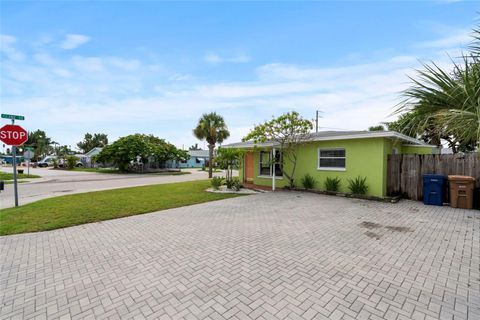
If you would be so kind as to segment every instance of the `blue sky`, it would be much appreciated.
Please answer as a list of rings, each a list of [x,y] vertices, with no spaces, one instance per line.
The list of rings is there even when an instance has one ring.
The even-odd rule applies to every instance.
[[[159,2],[155,1],[51,2],[0,2],[0,100],[2,113],[24,114],[27,120],[21,124],[28,130],[43,129],[57,142],[74,146],[86,132],[104,132],[112,140],[131,133],[150,133],[166,139],[180,147],[187,147],[197,142],[190,132],[203,112],[216,111],[225,117],[232,134],[229,143],[242,138],[254,124],[291,110],[299,111],[304,117],[313,119],[316,108],[323,111],[321,128],[361,129],[392,119],[391,114],[400,97],[399,92],[408,87],[408,76],[425,61],[433,60],[447,68],[450,63],[448,55],[455,57],[468,44],[470,31],[478,22],[479,3],[454,1],[408,2]]]

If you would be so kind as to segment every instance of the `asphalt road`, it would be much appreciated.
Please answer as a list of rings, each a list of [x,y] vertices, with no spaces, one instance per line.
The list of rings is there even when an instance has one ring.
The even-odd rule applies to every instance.
[[[208,173],[198,170],[189,170],[192,174],[178,175],[131,174],[107,174],[87,172],[55,170],[44,168],[31,168],[29,173],[39,175],[43,178],[37,179],[32,179],[25,183],[18,183],[19,197],[19,203],[20,205],[36,201],[41,199],[68,194],[128,187],[187,181],[200,180],[208,178]],[[5,208],[14,206],[14,197],[13,184],[6,184],[4,191],[0,192],[0,208]],[[0,169],[5,172],[12,172],[12,167],[5,167]]]

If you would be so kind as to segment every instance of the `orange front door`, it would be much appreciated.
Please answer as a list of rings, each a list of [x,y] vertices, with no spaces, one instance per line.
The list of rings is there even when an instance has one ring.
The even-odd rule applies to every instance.
[[[254,174],[254,156],[253,152],[247,152],[245,155],[245,168],[244,181],[247,182],[253,182]]]

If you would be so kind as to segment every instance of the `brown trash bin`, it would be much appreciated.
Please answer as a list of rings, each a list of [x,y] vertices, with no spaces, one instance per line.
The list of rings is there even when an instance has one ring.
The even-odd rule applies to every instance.
[[[450,188],[450,205],[455,208],[472,209],[473,207],[473,193],[475,185],[475,178],[469,176],[449,175],[448,177]]]

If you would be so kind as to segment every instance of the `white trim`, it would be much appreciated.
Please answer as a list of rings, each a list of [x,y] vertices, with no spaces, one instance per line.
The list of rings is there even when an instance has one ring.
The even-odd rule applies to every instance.
[[[318,167],[317,170],[322,171],[346,171],[346,168],[338,167]]]
[[[275,150],[275,148],[271,149],[273,150],[262,150],[258,151],[258,165],[259,163],[258,169],[260,173],[261,171],[261,163],[262,165],[261,158],[261,154],[264,153],[268,153],[269,157],[269,162],[273,161],[272,160],[272,155],[274,158],[274,153],[275,151],[279,152],[282,157],[281,152],[280,150]],[[265,178],[267,178],[272,179],[272,183],[273,185],[273,177],[275,177],[275,181],[277,179],[283,179],[283,169],[282,171],[282,175],[280,176],[276,176],[274,171],[275,169],[275,162],[271,163],[269,167],[270,171],[270,174],[268,175],[261,174],[256,177]]]
[[[424,146],[428,145],[421,141],[416,139],[394,131],[378,131],[374,132],[370,131],[365,131],[365,133],[348,134],[342,135],[322,137],[314,137],[306,141],[320,141],[343,140],[354,139],[377,138],[395,138],[407,141],[414,144]]]
[[[346,171],[346,167],[347,161],[346,162],[347,155],[346,148],[344,147],[335,147],[329,148],[324,147],[321,147],[317,148],[317,170],[334,171]],[[345,167],[321,167],[320,164],[320,153],[323,149],[323,151],[328,150],[342,150],[346,153],[344,157],[322,157],[322,159],[344,159],[345,161]]]
[[[272,176],[260,175],[258,175],[257,178],[272,179]],[[281,176],[275,176],[275,180],[283,180],[284,178],[283,176],[279,177]]]
[[[438,148],[438,146],[426,144],[424,145],[418,145],[406,144],[402,144],[402,147],[423,147]]]
[[[271,170],[272,178],[272,191],[275,191],[276,183],[276,162],[275,164],[276,156],[276,151],[274,146],[272,149],[273,163],[273,165]]]

